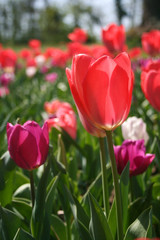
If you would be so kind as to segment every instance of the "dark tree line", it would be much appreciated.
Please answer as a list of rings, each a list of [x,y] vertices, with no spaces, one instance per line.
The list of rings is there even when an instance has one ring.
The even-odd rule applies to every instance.
[[[91,37],[93,34],[93,25],[102,26],[103,19],[103,15],[100,11],[100,9],[94,9],[91,1],[88,5],[82,0],[68,0],[67,4],[63,7],[59,7],[55,5],[53,0],[53,4],[48,0],[0,0],[0,42],[5,43],[26,43],[29,39],[33,38],[37,38],[47,43],[64,42],[68,40],[67,37],[68,33],[72,31],[76,27],[82,27],[87,24]],[[160,24],[158,25],[160,21],[160,0],[143,0],[143,13],[141,26],[147,25],[153,27],[155,22],[160,28]],[[134,18],[136,14],[134,7],[139,0],[128,0],[128,5],[125,5],[123,0],[115,0],[117,18],[120,25],[124,17]],[[71,23],[69,24],[66,23],[66,17],[70,15]],[[39,7],[39,3],[41,3],[41,7]],[[101,4],[100,0],[98,4]],[[134,8],[132,10],[130,6]]]

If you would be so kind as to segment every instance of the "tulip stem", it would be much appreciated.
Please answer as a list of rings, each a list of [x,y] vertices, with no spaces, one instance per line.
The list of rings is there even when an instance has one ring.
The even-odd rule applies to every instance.
[[[109,199],[108,186],[108,182],[106,168],[106,162],[105,147],[104,138],[99,138],[100,150],[100,160],[101,164],[102,178],[102,183],[103,197],[103,201],[105,213],[106,217],[108,217],[109,211]]]
[[[118,236],[118,240],[122,240],[123,238],[123,227],[122,210],[121,195],[120,190],[120,186],[118,176],[116,162],[114,153],[112,137],[112,131],[106,131],[108,147],[110,156],[111,164],[112,173],[114,186],[115,192],[116,211],[117,217],[117,224]]]
[[[30,175],[30,181],[31,193],[32,207],[33,208],[34,207],[35,197],[35,191],[34,184],[33,171],[31,171],[33,170],[29,171]]]

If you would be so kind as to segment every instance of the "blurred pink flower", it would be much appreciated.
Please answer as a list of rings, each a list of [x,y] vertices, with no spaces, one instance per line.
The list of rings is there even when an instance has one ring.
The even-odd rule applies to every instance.
[[[74,139],[76,139],[77,125],[76,116],[70,104],[66,102],[60,102],[59,100],[55,100],[50,103],[45,103],[45,108],[47,112],[51,114],[52,112],[52,115],[50,115],[49,119],[46,120],[48,124],[49,130],[53,127],[57,128],[59,131],[61,127],[62,128]]]
[[[54,72],[53,73],[49,73],[45,76],[45,80],[49,82],[54,83],[56,80],[58,76],[58,74]]]
[[[0,87],[0,97],[1,97],[5,96],[9,94],[9,90],[5,85],[4,87]]]
[[[14,73],[3,73],[0,77],[0,84],[4,86],[8,86],[10,82],[12,82],[14,79]]]

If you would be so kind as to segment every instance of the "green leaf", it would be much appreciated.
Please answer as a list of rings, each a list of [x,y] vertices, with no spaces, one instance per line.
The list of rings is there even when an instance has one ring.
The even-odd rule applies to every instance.
[[[53,204],[53,201],[55,192],[59,178],[59,176],[55,176],[57,177],[54,177],[49,185],[49,189],[46,197],[45,204],[45,214],[42,228],[41,233],[42,231],[40,239],[49,239],[50,237],[50,228],[51,216]]]
[[[24,184],[23,184],[14,192],[13,196],[16,197],[21,198],[25,198],[29,200],[30,200],[31,196],[30,189],[30,184],[28,183]]]
[[[90,226],[92,235],[94,240],[113,240],[113,237],[109,226],[106,218],[101,208],[98,204],[94,197],[90,194],[89,195],[89,200],[90,204],[91,216]]]
[[[152,211],[150,207],[149,209],[145,210],[128,228],[124,238],[124,240],[132,240],[138,238],[142,238],[151,237],[152,233],[151,231],[152,221]]]
[[[146,209],[147,209],[151,206],[152,202],[152,183],[147,189],[145,193],[144,197],[138,198],[133,202],[129,205],[128,212],[128,219],[127,226],[128,226],[134,221],[135,221],[136,217],[137,219],[139,215]]]
[[[26,240],[35,240],[35,238],[34,238],[27,232],[22,229],[18,229],[18,230],[13,240],[23,240],[21,239]]]
[[[117,238],[116,237],[117,228],[116,219],[116,209],[115,198],[112,204],[112,206],[110,210],[108,218],[108,222],[110,229],[112,233],[113,239]]]
[[[32,235],[37,239],[39,239],[39,237],[41,234],[43,223],[45,211],[45,205],[46,191],[48,179],[50,167],[49,161],[42,175],[38,185],[35,202],[34,207],[32,213],[31,223],[31,227]]]
[[[52,214],[51,217],[51,229],[57,237],[59,240],[63,239],[61,240],[67,240],[67,231],[65,223],[57,216]]]
[[[14,171],[6,171],[5,174],[4,178],[5,182],[5,188],[4,186],[3,190],[0,191],[0,203],[2,206],[6,206],[7,204],[11,203],[13,191],[13,187],[14,175]]]
[[[68,165],[67,164],[66,153],[64,144],[60,133],[58,136],[58,148],[57,161],[63,165],[63,167],[67,169]]]
[[[14,237],[17,231],[17,229],[21,227],[21,219],[13,212],[5,208],[2,208],[0,205],[0,223],[2,220],[2,230],[1,228],[3,238],[5,239],[3,240],[13,240]]]
[[[29,224],[32,212],[32,208],[31,205],[26,202],[25,199],[19,199],[21,198],[17,199],[15,197],[12,201],[12,205],[17,211],[18,212],[24,217],[25,221]]]
[[[129,160],[121,175],[120,180],[121,197],[122,202],[122,206],[123,222],[123,232],[127,231],[126,230],[127,219],[128,211],[128,198],[129,182],[129,167],[130,165]]]
[[[71,193],[70,192],[67,188],[65,188],[66,194],[67,198],[68,197],[71,209],[77,226],[80,234],[83,240],[90,240],[92,239],[90,234],[89,231],[89,218],[85,212],[81,205],[75,197],[72,197]]]

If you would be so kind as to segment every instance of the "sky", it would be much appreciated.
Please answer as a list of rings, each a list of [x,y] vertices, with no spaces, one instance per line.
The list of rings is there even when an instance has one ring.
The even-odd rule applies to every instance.
[[[100,35],[101,27],[105,27],[107,25],[111,23],[118,23],[118,21],[116,15],[115,0],[81,0],[87,5],[91,5],[91,2],[94,9],[96,9],[102,13],[103,18],[102,19],[102,26],[95,26],[94,31],[95,35]],[[133,15],[134,16],[133,19],[134,25],[137,25],[141,23],[142,11],[142,0],[121,0],[122,3],[128,14],[132,16]],[[51,5],[52,3],[57,5],[58,7],[63,8],[64,8],[69,0],[48,0],[48,1]],[[132,27],[132,22],[130,18],[128,17],[124,17],[123,20],[122,24],[124,25],[126,30],[127,30]],[[41,0],[37,0],[37,7],[42,7],[43,3],[43,1]],[[68,16],[66,19],[66,23],[71,23],[72,19]],[[135,2],[136,4],[134,10],[132,3]],[[84,29],[87,30],[87,25],[86,27],[84,23]],[[73,3],[74,0],[72,0]]]

